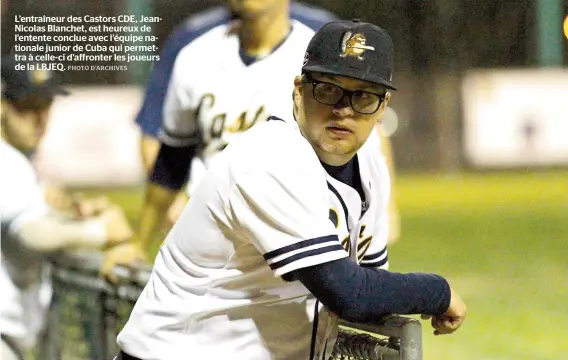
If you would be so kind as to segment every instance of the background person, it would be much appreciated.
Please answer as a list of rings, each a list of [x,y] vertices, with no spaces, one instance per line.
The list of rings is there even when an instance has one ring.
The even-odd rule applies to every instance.
[[[3,360],[21,359],[23,353],[34,346],[44,325],[46,312],[50,304],[51,290],[46,255],[61,250],[71,250],[80,248],[103,249],[127,240],[133,233],[122,211],[116,206],[106,206],[102,209],[90,209],[94,216],[87,216],[85,208],[83,219],[73,219],[52,211],[46,202],[33,167],[26,155],[33,152],[44,135],[50,107],[55,95],[67,93],[60,87],[53,73],[42,71],[15,71],[12,58],[3,58],[1,66],[2,88],[2,101],[0,154],[1,158],[0,194],[1,236],[2,240],[0,274],[0,287],[2,291],[2,301],[0,305],[0,331],[2,335],[1,356]]]

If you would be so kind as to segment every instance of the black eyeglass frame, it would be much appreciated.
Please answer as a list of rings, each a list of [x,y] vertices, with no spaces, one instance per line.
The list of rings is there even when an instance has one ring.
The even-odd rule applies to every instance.
[[[348,101],[351,108],[356,112],[360,114],[366,115],[370,115],[376,113],[381,106],[385,100],[387,94],[379,94],[367,91],[359,90],[355,90],[353,91],[345,89],[340,86],[339,85],[323,81],[313,79],[311,76],[304,72],[305,83],[310,83],[312,86],[312,95],[316,101],[323,105],[334,106],[342,102],[345,97],[348,97]],[[342,94],[336,103],[327,103],[323,102],[316,97],[316,87],[320,84],[331,85],[341,90]],[[356,109],[353,105],[353,96],[357,94],[358,95],[365,94],[369,94],[378,97],[379,101],[375,110],[371,112],[363,112]]]

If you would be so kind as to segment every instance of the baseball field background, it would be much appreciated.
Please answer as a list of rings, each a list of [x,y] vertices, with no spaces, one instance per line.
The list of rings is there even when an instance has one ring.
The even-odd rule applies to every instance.
[[[402,220],[402,238],[389,250],[391,271],[422,271],[439,273],[445,276],[462,297],[468,306],[468,317],[463,327],[451,336],[434,336],[428,323],[424,323],[424,359],[497,360],[545,360],[568,359],[568,170],[523,172],[466,173],[459,175],[422,175],[399,174],[396,181],[396,194]],[[124,207],[133,223],[143,202],[141,189],[104,192]],[[156,235],[156,245],[161,242],[161,235]]]

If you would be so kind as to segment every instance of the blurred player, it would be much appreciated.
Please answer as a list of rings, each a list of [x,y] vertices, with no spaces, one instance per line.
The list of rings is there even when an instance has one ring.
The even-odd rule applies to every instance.
[[[174,30],[165,44],[161,56],[161,60],[155,64],[148,83],[142,107],[137,116],[136,121],[142,132],[142,160],[147,171],[151,171],[160,147],[160,142],[158,134],[162,124],[162,117],[165,98],[170,82],[175,60],[181,50],[206,32],[217,26],[225,24],[237,19],[238,14],[226,6],[218,6],[191,16]],[[323,24],[336,18],[334,14],[322,9],[310,5],[294,2],[290,3],[290,17],[306,25],[314,30],[319,29]],[[190,59],[186,66],[193,66]]]
[[[200,160],[206,168],[227,144],[253,125],[260,123],[277,110],[291,107],[292,80],[299,71],[306,46],[314,33],[313,27],[317,27],[331,19],[328,13],[298,5],[290,5],[289,0],[267,0],[249,1],[229,1],[230,9],[237,16],[233,21],[227,9],[216,9],[187,22],[182,30],[175,33],[167,44],[161,61],[156,64],[147,92],[146,99],[137,121],[146,134],[143,147],[146,159],[152,160],[152,136],[156,133],[163,114],[163,125],[160,129],[160,149],[146,189],[146,201],[141,213],[137,230],[131,245],[125,245],[110,255],[102,273],[106,273],[116,263],[128,264],[136,259],[143,259],[153,234],[161,224],[176,195],[187,181],[192,160]],[[196,185],[201,175],[192,171],[191,183]],[[283,94],[288,94],[289,104],[282,103]],[[291,19],[291,11],[302,20]],[[175,57],[175,64],[170,68]]]
[[[384,157],[377,150],[379,138],[374,125],[380,120],[391,97],[393,49],[389,34],[373,24],[351,21],[335,21],[323,26],[309,43],[301,76],[295,76],[292,108],[282,108],[282,117],[273,116],[236,139],[217,157],[161,248],[149,281],[138,300],[126,325],[117,338],[122,351],[117,360],[171,360],[199,356],[214,359],[266,360],[271,359],[330,359],[338,331],[338,317],[349,321],[376,323],[390,313],[432,315],[435,334],[450,334],[460,327],[466,316],[465,305],[443,277],[433,274],[415,273],[405,274],[388,272],[386,209],[390,191],[388,171]],[[285,92],[279,95],[284,104],[289,104],[290,94]]]
[[[1,236],[2,240],[0,278],[2,297],[0,305],[0,331],[2,335],[1,360],[22,359],[21,354],[34,345],[43,326],[45,314],[50,301],[51,289],[45,259],[46,253],[67,249],[86,248],[100,248],[115,245],[128,239],[132,233],[123,212],[117,207],[109,207],[83,220],[64,218],[50,211],[38,182],[33,168],[26,155],[33,152],[44,134],[49,110],[55,95],[64,93],[50,72],[42,71],[15,71],[13,62],[7,58],[2,61],[1,73],[2,79],[2,112],[1,116],[2,136],[0,143],[0,194]]]

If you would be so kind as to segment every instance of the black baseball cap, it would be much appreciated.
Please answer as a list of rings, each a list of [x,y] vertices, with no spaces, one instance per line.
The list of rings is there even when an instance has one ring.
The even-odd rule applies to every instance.
[[[38,96],[49,97],[53,97],[56,95],[67,95],[68,91],[61,87],[60,80],[55,72],[48,70],[16,70],[16,66],[19,62],[15,61],[12,56],[2,57],[1,66],[2,92],[2,97],[11,100],[16,100],[28,97]],[[27,67],[24,61],[23,65]]]
[[[357,20],[340,20],[327,23],[314,35],[308,46],[305,56],[302,72],[316,72],[333,75],[345,76],[385,86],[390,89],[396,90],[392,83],[394,50],[391,38],[386,31],[378,26]]]

